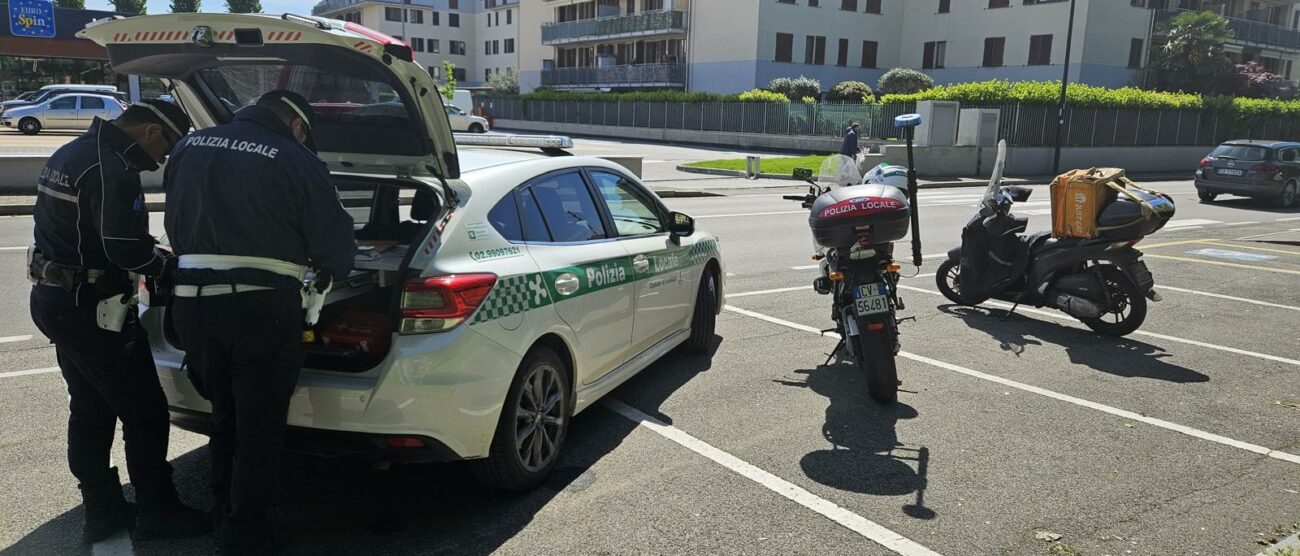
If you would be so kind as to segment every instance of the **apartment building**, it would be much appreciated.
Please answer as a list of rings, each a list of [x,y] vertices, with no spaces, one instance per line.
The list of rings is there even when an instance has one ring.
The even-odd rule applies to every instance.
[[[412,47],[416,62],[426,67],[433,77],[442,79],[442,62],[447,59],[456,65],[454,78],[464,87],[482,86],[490,75],[510,67],[517,67],[517,37],[519,0],[328,0],[324,0],[313,7],[312,14],[357,23],[403,40]]]

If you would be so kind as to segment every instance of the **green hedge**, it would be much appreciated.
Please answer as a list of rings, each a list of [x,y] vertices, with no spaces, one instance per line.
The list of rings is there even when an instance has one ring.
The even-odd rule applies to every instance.
[[[520,95],[520,99],[526,101],[533,101],[537,100],[550,101],[616,102],[675,102],[692,103],[715,102],[740,102],[739,95],[726,95],[704,92],[662,91],[655,91],[620,93],[585,93],[550,90],[538,90]]]
[[[1070,106],[1085,108],[1163,109],[1200,110],[1210,112],[1235,113],[1242,117],[1287,116],[1300,115],[1300,101],[1227,97],[1203,97],[1197,94],[1146,90],[1133,87],[1112,89],[1073,83],[1067,87],[1067,101]],[[942,85],[920,93],[901,95],[897,94],[881,96],[881,103],[911,103],[924,100],[951,100],[967,104],[1003,104],[1054,105],[1059,101],[1060,82],[1012,82],[994,80],[982,82]]]

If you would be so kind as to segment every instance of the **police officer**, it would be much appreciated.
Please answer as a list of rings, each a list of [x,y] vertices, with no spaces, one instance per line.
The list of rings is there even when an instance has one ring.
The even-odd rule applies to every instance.
[[[31,315],[38,328],[55,344],[58,362],[69,391],[68,462],[83,497],[85,516],[81,539],[90,544],[133,525],[137,539],[192,535],[210,531],[210,517],[179,502],[167,457],[169,427],[167,406],[146,335],[130,302],[135,286],[130,274],[157,275],[166,256],[150,233],[139,173],[155,170],[191,125],[183,110],[164,101],[146,101],[131,105],[113,122],[96,118],[87,132],[54,152],[40,174],[34,217],[34,245],[29,256],[29,276],[34,283],[30,298]],[[137,511],[125,502],[116,469],[108,465],[117,420],[122,421],[128,472],[136,490]]]
[[[289,403],[302,361],[303,301],[301,294],[308,269],[313,269],[316,285],[350,273],[356,249],[352,219],[342,206],[325,164],[315,155],[312,138],[313,108],[301,95],[284,90],[264,94],[255,104],[236,112],[233,122],[194,133],[176,148],[166,171],[166,231],[179,258],[173,306],[176,331],[186,351],[196,385],[212,403],[210,452],[212,459],[218,552],[243,555],[272,551],[273,543],[266,516],[277,486],[277,468]]]

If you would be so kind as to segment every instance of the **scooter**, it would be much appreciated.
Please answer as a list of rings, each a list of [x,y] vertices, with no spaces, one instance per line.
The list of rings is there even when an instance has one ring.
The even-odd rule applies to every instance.
[[[1162,194],[1165,210],[1148,222],[1119,232],[1124,238],[1109,234],[1092,239],[1054,238],[1047,233],[1024,235],[1029,218],[1011,213],[1013,203],[1026,202],[1033,191],[1029,188],[1000,185],[1006,147],[1004,141],[999,143],[994,171],[976,214],[963,228],[961,247],[952,249],[936,273],[937,286],[947,299],[961,305],[977,305],[991,298],[1013,303],[1012,312],[1021,304],[1058,309],[1076,318],[1098,333],[1111,336],[1124,336],[1137,330],[1145,319],[1148,301],[1160,301],[1161,297],[1154,289],[1153,277],[1134,245],[1165,224],[1173,213],[1172,199]]]

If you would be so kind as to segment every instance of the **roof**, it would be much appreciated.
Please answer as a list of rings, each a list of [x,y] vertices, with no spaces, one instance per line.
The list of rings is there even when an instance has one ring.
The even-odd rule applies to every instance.
[[[1229,140],[1231,141],[1226,141],[1222,144],[1239,145],[1245,145],[1265,147],[1276,147],[1300,145],[1300,144],[1292,141],[1268,140]]]
[[[547,158],[539,152],[531,152],[511,149],[462,147],[458,151],[458,156],[462,173],[509,164]]]

